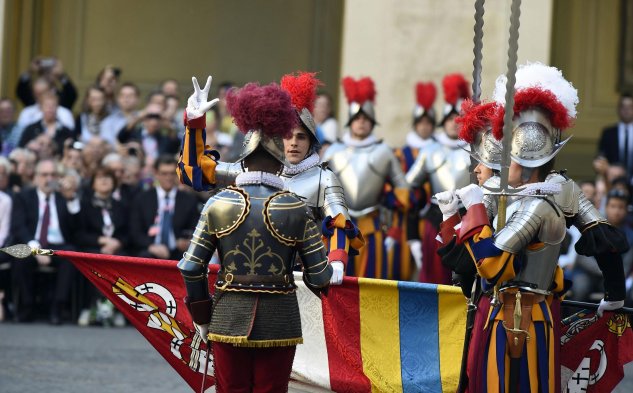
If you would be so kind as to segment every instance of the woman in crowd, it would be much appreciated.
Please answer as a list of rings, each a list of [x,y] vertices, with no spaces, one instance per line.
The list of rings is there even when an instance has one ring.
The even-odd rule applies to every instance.
[[[83,103],[82,112],[77,118],[75,122],[76,126],[75,131],[76,138],[85,143],[95,136],[101,136],[101,125],[102,121],[109,113],[106,106],[106,95],[104,90],[97,86],[92,86],[87,89]]]

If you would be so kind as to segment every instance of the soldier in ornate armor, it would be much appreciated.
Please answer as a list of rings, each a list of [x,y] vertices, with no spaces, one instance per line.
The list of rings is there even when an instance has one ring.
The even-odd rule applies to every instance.
[[[387,250],[388,266],[400,266],[401,279],[410,279],[412,275],[412,258],[419,271],[422,265],[422,246],[419,235],[424,232],[425,220],[420,218],[420,211],[430,202],[430,184],[426,181],[423,186],[411,191],[410,208],[406,214],[396,208],[397,198],[393,192],[387,193],[387,206],[394,211],[391,226],[401,228],[400,237],[395,245]],[[404,174],[410,169],[418,155],[419,151],[436,142],[434,135],[436,123],[435,111],[433,107],[436,96],[436,86],[431,82],[426,83],[420,82],[416,84],[416,104],[413,111],[412,122],[412,129],[407,133],[405,146],[394,150]]]
[[[227,106],[240,130],[251,130],[239,160],[247,171],[238,175],[234,185],[220,191],[210,198],[204,208],[189,248],[178,265],[183,276],[188,295],[186,302],[197,330],[203,339],[212,340],[218,392],[287,391],[296,345],[302,342],[301,324],[292,271],[296,253],[304,265],[303,278],[309,288],[317,292],[328,286],[332,273],[318,227],[305,203],[294,194],[284,190],[284,183],[276,174],[281,172],[285,162],[282,137],[290,133],[297,120],[289,95],[274,84],[261,87],[256,84],[248,84],[240,90],[229,92]],[[221,264],[212,301],[207,280],[207,264],[216,249],[220,255]],[[187,116],[190,123],[203,115],[208,102],[199,100],[187,108]]]
[[[420,188],[427,180],[430,184],[432,194],[463,187],[469,183],[470,179],[469,173],[470,157],[466,149],[466,143],[458,139],[458,128],[455,120],[459,113],[459,109],[463,100],[469,97],[469,87],[467,82],[461,74],[452,74],[446,76],[443,80],[444,95],[446,103],[442,123],[443,131],[436,134],[437,143],[430,144],[419,152],[416,160],[406,175],[406,179],[412,188]],[[441,284],[451,284],[451,274],[450,270],[442,266],[440,257],[438,256],[436,238],[442,218],[437,202],[433,201],[424,214],[427,224],[422,235],[423,262],[420,274],[420,281]]]
[[[356,276],[395,279],[400,279],[400,271],[392,266],[388,266],[383,247],[384,236],[380,214],[383,199],[385,182],[391,182],[396,196],[398,208],[406,212],[409,206],[409,189],[397,159],[389,147],[376,137],[372,132],[376,123],[373,103],[375,95],[374,82],[369,78],[363,78],[357,81],[347,76],[341,81],[350,106],[348,123],[349,132],[344,135],[341,142],[331,145],[325,153],[323,159],[338,177],[344,189],[350,216],[365,238],[365,245],[358,256],[350,260],[347,266],[347,274]],[[399,237],[393,233],[394,238]]]
[[[316,90],[320,82],[313,73],[300,73],[296,75],[288,74],[281,79],[281,87],[290,94],[298,119],[291,136],[284,138],[286,164],[280,176],[284,182],[285,188],[299,196],[310,208],[325,238],[329,256],[333,263],[334,272],[332,284],[341,284],[344,274],[344,265],[348,262],[348,252],[356,253],[364,245],[362,235],[350,219],[342,187],[337,177],[324,163],[320,163],[318,153],[320,145],[316,136],[316,127],[311,115],[311,111],[316,97]],[[187,126],[184,140],[184,148],[179,165],[181,169],[179,173],[182,182],[198,190],[206,189],[212,186],[232,184],[243,169],[240,163],[229,163],[217,160],[208,146],[205,147],[205,138],[204,127],[199,128]],[[208,162],[207,168],[196,181],[195,173],[204,166]]]
[[[561,131],[568,127],[576,114],[577,92],[557,69],[539,64],[530,64],[519,69],[516,76],[511,162],[508,184],[521,190],[509,201],[505,226],[496,218],[490,222],[481,188],[473,184],[455,192],[468,210],[462,219],[456,242],[463,243],[473,257],[477,271],[485,281],[484,288],[493,286],[497,289],[486,317],[484,357],[474,375],[484,375],[469,387],[469,391],[540,390],[555,391],[559,378],[557,326],[560,322],[556,306],[556,296],[568,290],[557,262],[567,223],[577,225],[584,234],[576,247],[580,254],[594,254],[605,278],[605,294],[597,313],[622,307],[624,295],[624,275],[619,252],[627,247],[626,240],[598,214],[593,207],[583,201],[574,182],[559,173],[550,173],[555,156],[567,140],[561,141]],[[501,103],[505,94],[505,77],[500,77],[494,97]],[[493,121],[493,133],[500,133],[501,121]]]

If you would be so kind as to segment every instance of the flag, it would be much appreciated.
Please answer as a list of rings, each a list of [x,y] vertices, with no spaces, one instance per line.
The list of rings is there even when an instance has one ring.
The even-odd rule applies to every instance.
[[[581,312],[567,319],[563,325],[561,340],[561,380],[562,386],[566,386],[566,392],[611,392],[624,376],[623,366],[633,360],[633,332],[627,315],[610,312],[605,312],[601,318],[594,313],[588,313]]]
[[[466,302],[459,288],[439,285],[346,277],[343,285],[330,288],[328,295],[322,300],[312,294],[298,275],[295,280],[299,288],[297,293],[301,314],[304,344],[298,346],[291,376],[291,386],[304,391],[367,392],[454,392],[458,384],[466,317]],[[206,359],[206,347],[197,334],[183,300],[186,291],[175,261],[113,256],[63,251],[55,251],[57,255],[68,259],[111,301],[194,390],[200,390]],[[209,363],[205,387],[214,385],[212,361]],[[218,265],[209,265],[209,283],[215,282]]]

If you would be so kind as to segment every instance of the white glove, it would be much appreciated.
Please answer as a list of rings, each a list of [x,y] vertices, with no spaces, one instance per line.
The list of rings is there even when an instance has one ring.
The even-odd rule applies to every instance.
[[[343,262],[339,261],[332,261],[331,264],[333,271],[330,281],[331,286],[332,285],[341,285],[343,281],[343,278],[345,275]]]
[[[438,205],[443,215],[443,220],[446,220],[456,214],[458,210],[458,203],[459,201],[453,190],[438,193],[434,195],[438,202]]]
[[[390,252],[393,248],[397,242],[397,240],[392,237],[388,236],[387,236],[384,241],[384,245],[386,252]]]
[[[467,209],[476,204],[483,202],[483,197],[484,195],[481,187],[475,184],[471,184],[467,186],[460,189],[455,192],[457,196],[461,199],[464,206]]]
[[[602,317],[604,311],[610,311],[618,309],[624,306],[624,300],[616,301],[605,301],[603,298],[600,302],[597,312],[598,317]]]
[[[194,326],[197,332],[200,336],[202,340],[205,344],[208,343],[208,331],[209,329],[208,325],[202,325],[196,324],[194,321]]]
[[[417,268],[420,270],[422,266],[423,254],[422,248],[422,244],[420,240],[408,240],[407,242],[411,253]]]
[[[187,118],[189,121],[201,117],[214,106],[216,105],[219,100],[218,98],[208,102],[208,95],[211,85],[212,77],[209,76],[204,88],[200,89],[198,82],[196,77],[192,77],[192,80],[194,88],[194,93],[188,98],[186,110]]]

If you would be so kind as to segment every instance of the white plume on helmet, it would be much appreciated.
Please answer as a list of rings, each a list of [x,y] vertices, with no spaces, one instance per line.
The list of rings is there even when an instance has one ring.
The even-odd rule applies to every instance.
[[[577,113],[576,106],[579,103],[578,92],[571,83],[564,78],[561,71],[554,67],[545,65],[539,62],[529,63],[520,65],[516,73],[515,91],[525,88],[534,87],[539,87],[545,90],[549,90],[556,96],[558,100],[566,109],[570,118],[575,118]],[[507,78],[506,75],[500,75],[496,80],[493,95],[493,100],[505,105],[505,98]]]

